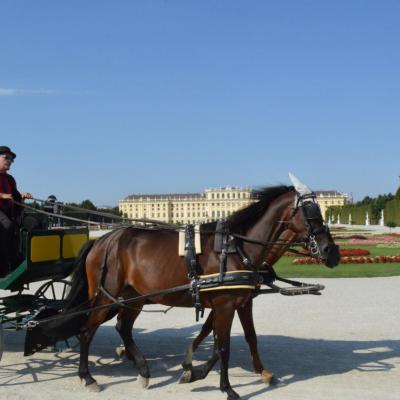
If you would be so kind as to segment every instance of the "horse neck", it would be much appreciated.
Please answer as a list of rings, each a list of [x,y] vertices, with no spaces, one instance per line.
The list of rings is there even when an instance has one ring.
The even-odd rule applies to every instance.
[[[281,196],[271,202],[271,203],[263,215],[247,232],[247,236],[251,239],[266,242],[274,242],[278,239],[282,239],[292,241],[294,237],[287,235],[284,231],[285,224],[282,224],[282,221],[287,221],[290,217],[292,207],[294,203],[294,193],[290,192]],[[255,265],[258,265],[265,260],[265,254],[271,252],[270,257],[272,263],[275,263],[286,250],[287,246],[271,245],[266,246],[256,245],[258,244],[245,243],[243,246],[246,253]]]

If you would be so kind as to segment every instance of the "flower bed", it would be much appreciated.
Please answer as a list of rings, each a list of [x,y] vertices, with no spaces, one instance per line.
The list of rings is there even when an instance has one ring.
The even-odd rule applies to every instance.
[[[358,245],[366,245],[373,246],[380,242],[378,240],[374,239],[362,240],[355,239],[351,239],[347,242],[343,242],[338,244]]]
[[[365,256],[370,254],[370,252],[368,249],[348,248],[339,248],[340,254],[342,257],[345,256]],[[283,255],[288,256],[298,256],[298,254],[294,253],[287,252]],[[301,251],[306,255],[310,255],[309,249],[305,249]]]
[[[340,234],[338,235],[334,234],[333,237],[335,240],[338,239],[353,239],[366,240],[372,237],[370,234],[368,237],[364,235],[354,234]]]
[[[340,263],[343,264],[352,264],[375,263],[400,263],[400,255],[394,255],[390,256],[386,256],[364,257],[342,257]],[[302,258],[297,258],[292,261],[293,266],[294,265],[317,264],[321,264],[320,260],[310,257],[306,257]]]
[[[362,240],[358,239],[351,239],[345,244],[358,245],[375,245],[379,243],[399,243],[399,239],[397,237],[389,236],[382,236],[378,237],[378,236],[373,239]]]
[[[348,248],[340,248],[340,254],[342,257],[347,256],[363,256],[370,255],[370,251],[368,249]]]

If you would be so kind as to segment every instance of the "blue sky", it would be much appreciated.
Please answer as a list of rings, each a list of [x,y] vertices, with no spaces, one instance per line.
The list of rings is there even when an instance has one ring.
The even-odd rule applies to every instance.
[[[13,148],[18,156],[12,170],[21,190],[30,191],[39,199],[55,193],[61,201],[79,201],[88,198],[98,205],[115,205],[118,200],[132,193],[200,192],[206,188],[230,185],[255,187],[288,182],[287,172],[291,171],[315,190],[336,190],[353,194],[355,199],[395,191],[399,185],[400,103],[400,1],[335,1],[307,0],[260,1],[186,0],[101,1],[1,0],[0,5],[0,142]]]

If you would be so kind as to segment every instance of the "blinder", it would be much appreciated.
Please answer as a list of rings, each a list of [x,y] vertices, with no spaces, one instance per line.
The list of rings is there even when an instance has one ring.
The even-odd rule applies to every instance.
[[[296,210],[300,208],[302,211],[306,224],[308,232],[308,245],[310,249],[311,255],[321,257],[321,252],[317,242],[315,236],[319,234],[328,232],[329,230],[328,226],[324,223],[320,208],[316,201],[316,197],[314,193],[303,195],[297,197],[296,206]],[[315,221],[321,221],[322,225],[316,229],[315,228],[313,222]]]
[[[299,208],[301,209],[306,222],[307,227],[310,235],[315,235],[321,233],[327,232],[329,227],[324,223],[320,208],[316,201],[316,197],[314,193],[310,194],[297,197],[296,204],[295,213]],[[322,221],[322,226],[317,229],[314,228],[312,222],[315,221]]]

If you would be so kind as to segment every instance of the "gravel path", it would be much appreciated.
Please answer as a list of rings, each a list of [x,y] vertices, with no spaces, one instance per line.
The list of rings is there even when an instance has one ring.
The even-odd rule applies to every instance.
[[[248,349],[239,323],[235,318],[232,334],[230,380],[233,387],[244,399],[297,399],[306,400],[369,399],[398,400],[400,391],[400,277],[389,278],[339,279],[319,279],[318,282],[327,286],[322,296],[307,296],[287,297],[275,294],[256,298],[254,311],[260,351],[265,365],[281,379],[282,385],[272,388],[265,386],[252,371]],[[56,353],[48,351],[24,358],[22,352],[25,332],[5,332],[5,350],[0,366],[0,399],[15,400],[74,400],[78,397],[89,400],[126,399],[222,399],[227,397],[218,391],[219,375],[215,368],[205,380],[185,385],[177,385],[184,351],[193,336],[198,332],[200,325],[195,323],[193,310],[174,309],[165,314],[142,313],[135,326],[134,333],[138,344],[149,361],[152,376],[149,389],[142,389],[137,385],[136,370],[129,361],[115,357],[114,349],[120,342],[112,321],[99,329],[91,348],[92,373],[103,389],[100,393],[88,393],[81,385],[77,377],[78,353],[70,351]],[[205,360],[211,350],[211,340],[207,340],[197,354],[197,361]],[[153,310],[164,308],[160,306],[151,306]]]

